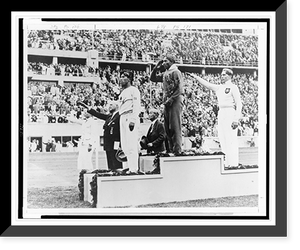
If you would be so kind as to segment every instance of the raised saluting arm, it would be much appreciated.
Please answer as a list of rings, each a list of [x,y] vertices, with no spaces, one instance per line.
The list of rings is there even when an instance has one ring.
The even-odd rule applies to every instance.
[[[161,75],[157,74],[159,72],[159,68],[160,68],[163,62],[163,60],[160,60],[153,69],[150,75],[150,80],[153,82],[161,82],[163,81],[163,77],[161,73]]]
[[[186,74],[187,74],[195,79],[202,85],[206,87],[211,90],[216,91],[217,91],[217,90],[219,87],[219,85],[214,84],[210,83],[202,78],[193,73],[186,72]]]

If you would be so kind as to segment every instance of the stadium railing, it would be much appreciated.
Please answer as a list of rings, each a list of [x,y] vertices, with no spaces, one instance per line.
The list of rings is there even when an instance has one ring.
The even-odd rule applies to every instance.
[[[202,61],[203,60],[189,60],[183,59],[182,61],[178,60],[176,60],[177,65],[178,64],[194,65],[211,66],[209,65],[218,66],[240,66],[255,67],[259,66],[257,62],[231,62],[217,63],[213,61],[207,60],[204,65]],[[99,60],[104,59],[102,60],[107,60],[128,62],[141,62],[156,63],[161,59],[155,58],[155,57],[151,55],[150,58],[152,59],[148,60],[138,59],[137,58],[133,59],[130,55],[126,57],[126,60],[122,60],[123,56],[107,55],[99,52]]]
[[[28,48],[27,51],[28,55],[33,56],[44,56],[59,57],[82,58],[86,59],[88,55],[88,52],[80,51],[58,50],[57,48],[56,50],[37,48]],[[202,60],[189,60],[183,59],[182,61],[178,60],[175,62],[178,64],[189,65],[206,66],[204,67],[211,66],[226,66],[249,67],[258,67],[258,62],[229,62],[231,61],[223,62],[217,62],[209,60],[205,60],[205,65]],[[160,59],[155,57],[153,54],[148,54],[148,60],[145,56],[144,58],[132,58],[131,55],[126,56],[126,60],[122,60],[123,56],[119,55],[108,55],[102,52],[98,52],[98,60],[100,61],[105,60],[103,61],[108,61],[138,63],[148,63],[153,64],[157,63]]]

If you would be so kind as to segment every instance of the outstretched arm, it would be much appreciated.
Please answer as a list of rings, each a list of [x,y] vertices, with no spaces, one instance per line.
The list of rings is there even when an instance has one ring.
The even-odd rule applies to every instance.
[[[195,79],[202,85],[206,87],[211,90],[216,91],[218,91],[216,90],[220,87],[218,85],[210,83],[202,78],[193,73],[186,72],[186,74],[187,74]]]
[[[84,122],[81,120],[74,117],[66,117],[66,119],[70,122],[76,123],[82,125]]]
[[[93,116],[97,117],[99,119],[104,120],[108,120],[106,119],[110,116],[107,114],[105,114],[97,111],[93,109],[89,109],[91,110],[86,111]]]
[[[81,106],[82,106],[87,109],[87,112],[93,116],[97,117],[98,119],[105,120],[107,119],[109,115],[107,114],[102,113],[95,110],[90,107],[92,106],[89,106],[84,103],[80,101],[76,103]]]

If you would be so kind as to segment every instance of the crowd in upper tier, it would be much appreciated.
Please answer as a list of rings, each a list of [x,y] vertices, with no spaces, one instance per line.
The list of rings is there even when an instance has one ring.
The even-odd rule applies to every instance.
[[[40,48],[54,50],[79,51],[87,51],[93,49],[98,50],[101,59],[129,61],[158,61],[164,53],[173,53],[178,59],[177,63],[192,64],[215,65],[238,65],[257,66],[258,58],[258,36],[232,33],[219,33],[192,31],[182,31],[172,32],[157,30],[146,30],[138,29],[136,30],[31,30],[28,34],[27,44],[29,48]]]

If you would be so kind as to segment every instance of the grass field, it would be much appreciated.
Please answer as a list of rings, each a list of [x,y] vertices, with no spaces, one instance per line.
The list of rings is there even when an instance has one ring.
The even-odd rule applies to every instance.
[[[77,186],[78,184],[79,171],[76,166],[77,154],[75,153],[38,153],[30,155],[26,171],[27,195],[27,207],[36,209],[45,208],[90,208],[92,207],[90,203],[79,200],[79,191]],[[212,199],[194,200],[179,202],[172,202],[156,204],[150,204],[138,206],[142,208],[145,207],[210,207],[258,207],[258,195],[251,195],[249,196],[225,197]],[[103,167],[106,161],[103,151],[99,156],[99,165]]]
[[[28,208],[32,208],[36,209],[43,208],[92,208],[91,203],[79,200],[78,189],[77,187],[47,187],[45,188],[30,188],[28,191]]]
[[[77,187],[48,187],[46,188],[30,188],[28,191],[28,208],[38,209],[43,208],[91,208],[92,206],[89,202],[81,201],[79,200],[78,191]],[[154,204],[141,205],[136,207],[142,208],[161,207],[171,208],[174,207],[258,207],[258,195],[251,195],[249,196],[244,196],[226,197],[210,199],[194,200],[187,201],[181,202],[173,202]]]

